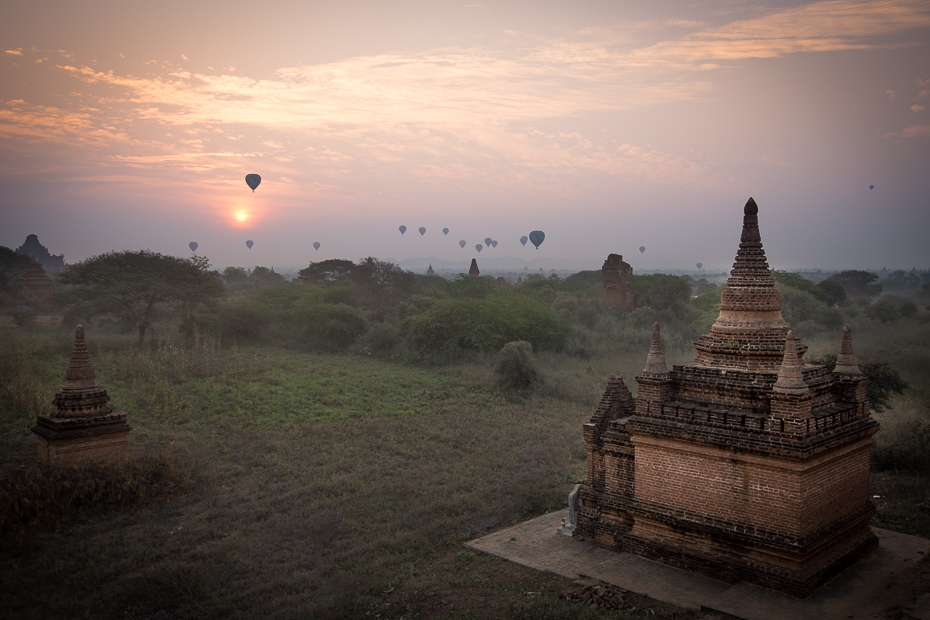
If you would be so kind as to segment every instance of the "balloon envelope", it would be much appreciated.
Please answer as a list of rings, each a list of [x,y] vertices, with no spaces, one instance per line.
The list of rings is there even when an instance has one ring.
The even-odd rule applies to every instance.
[[[403,225],[401,225],[400,227],[399,225],[399,230],[401,233],[403,235],[407,229],[407,227]]]
[[[528,237],[526,236],[522,236],[520,239],[521,244],[524,246],[525,246],[528,240]]]
[[[545,239],[545,233],[542,231],[532,231],[529,236],[530,241],[536,248],[538,251],[538,248]]]
[[[315,242],[314,241],[313,246],[315,250],[319,250],[319,249],[321,245],[319,242]]]
[[[642,254],[645,250],[645,246],[641,246],[640,245],[639,250]]]
[[[255,242],[251,240],[247,240],[246,242],[246,246],[250,249],[253,247],[254,243]]]
[[[261,177],[257,174],[248,174],[245,178],[246,183],[252,190],[254,194],[254,192],[261,182]]]
[[[869,188],[871,190],[875,189],[874,188],[874,185],[870,185]]]
[[[419,230],[419,234],[420,232],[421,236],[425,235],[426,229],[425,227],[420,227]]]
[[[190,248],[192,252],[195,252],[196,251],[198,247],[198,243],[196,242],[190,242],[189,244],[189,248]]]
[[[483,248],[482,244],[476,244],[475,249],[480,253]]]
[[[698,269],[702,269],[703,265],[702,263],[698,262],[697,264],[696,262],[696,266]]]
[[[444,235],[447,235],[449,232],[449,228],[443,228],[442,231]]]
[[[485,238],[484,243],[485,246],[490,246],[492,242],[492,239],[490,238]]]
[[[466,243],[466,241],[464,240],[460,240],[459,243],[460,247],[463,248],[465,247]]]
[[[492,247],[496,248],[498,244],[498,241],[493,239],[491,243]]]

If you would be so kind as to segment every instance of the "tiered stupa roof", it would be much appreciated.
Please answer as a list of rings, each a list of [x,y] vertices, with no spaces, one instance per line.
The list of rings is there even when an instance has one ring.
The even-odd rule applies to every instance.
[[[108,415],[112,410],[107,404],[110,399],[106,391],[97,384],[95,372],[87,349],[83,326],[77,325],[75,340],[69,365],[66,371],[65,381],[60,392],[56,393],[53,403],[56,410],[52,417],[82,417]]]
[[[788,326],[781,316],[779,295],[769,270],[758,227],[758,207],[751,197],[745,205],[741,239],[731,274],[721,298],[719,317],[707,335],[703,335],[695,344],[698,353],[694,363],[701,366],[756,371],[778,371],[782,362]],[[806,345],[797,341],[800,356],[807,350]]]

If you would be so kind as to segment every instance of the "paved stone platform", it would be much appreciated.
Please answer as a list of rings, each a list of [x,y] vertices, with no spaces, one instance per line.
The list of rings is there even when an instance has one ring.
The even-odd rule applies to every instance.
[[[930,620],[930,595],[915,593],[906,584],[914,582],[905,578],[930,551],[930,540],[880,529],[872,528],[880,542],[879,548],[833,579],[808,598],[803,599],[743,582],[732,584],[671,567],[630,554],[613,552],[595,547],[592,541],[556,534],[562,519],[569,519],[567,509],[503,529],[467,543],[467,547],[571,579],[590,577],[685,608],[722,612],[746,620],[783,620],[887,618],[890,610],[897,608],[895,617]]]

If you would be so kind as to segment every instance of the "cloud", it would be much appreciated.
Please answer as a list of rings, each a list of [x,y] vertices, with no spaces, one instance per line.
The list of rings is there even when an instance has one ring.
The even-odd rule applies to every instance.
[[[924,107],[916,104],[910,107],[910,111],[917,113],[922,112],[924,111]]]
[[[887,133],[882,136],[888,138],[900,137],[907,138],[923,138],[930,137],[930,125],[925,124],[923,125],[913,125],[899,132]]]
[[[16,48],[18,49],[4,50],[5,55],[6,54],[16,56],[22,56],[22,53],[21,48]]]

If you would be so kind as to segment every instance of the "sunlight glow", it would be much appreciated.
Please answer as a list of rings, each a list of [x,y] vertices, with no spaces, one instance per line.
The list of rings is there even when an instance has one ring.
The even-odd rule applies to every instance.
[[[245,213],[240,212],[236,214],[235,218],[241,222],[244,222],[247,218],[247,214]]]

